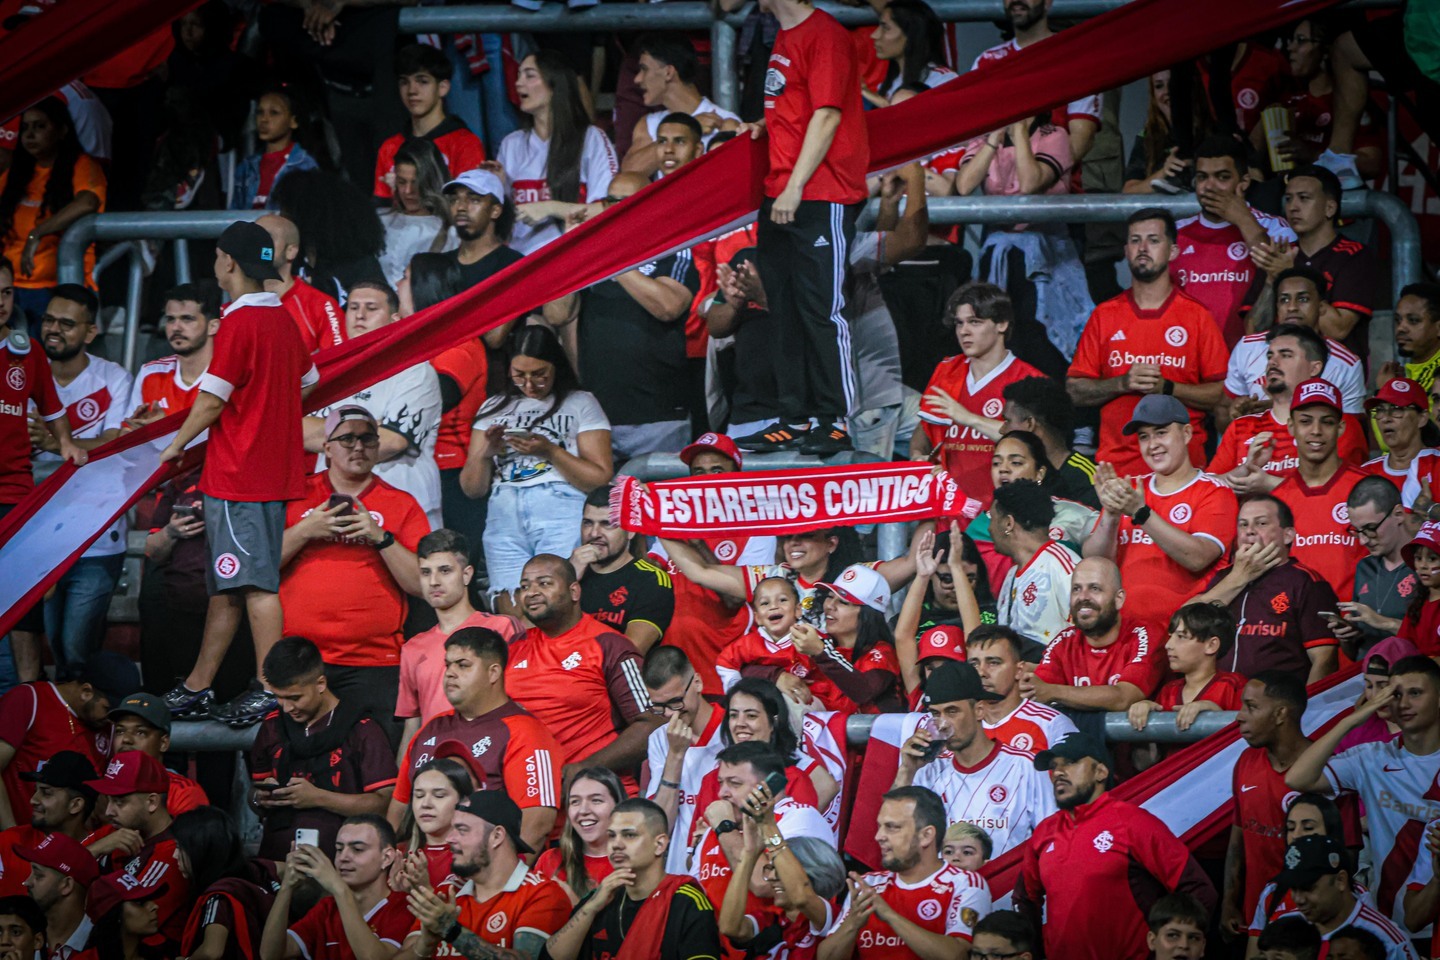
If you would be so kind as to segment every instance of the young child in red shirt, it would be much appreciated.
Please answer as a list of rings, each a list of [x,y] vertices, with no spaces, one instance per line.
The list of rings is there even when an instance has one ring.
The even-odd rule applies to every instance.
[[[798,590],[790,580],[780,577],[769,577],[758,583],[752,594],[751,606],[755,628],[726,646],[720,653],[716,667],[723,686],[727,691],[746,674],[746,668],[758,667],[775,668],[766,672],[765,678],[773,680],[787,696],[805,682],[812,671],[809,659],[795,649],[789,634],[798,620],[800,609]]]

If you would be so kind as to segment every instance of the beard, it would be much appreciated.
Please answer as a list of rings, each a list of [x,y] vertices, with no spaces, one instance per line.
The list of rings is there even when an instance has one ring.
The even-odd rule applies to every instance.
[[[457,858],[452,861],[452,872],[464,879],[469,879],[487,870],[491,863],[491,859],[488,850],[482,848],[471,861],[462,861]]]
[[[53,350],[48,344],[41,343],[47,358],[53,361],[66,362],[80,355],[85,349],[84,343],[73,347],[61,347]]]
[[[1076,786],[1072,795],[1063,800],[1057,796],[1056,803],[1059,810],[1072,810],[1093,801],[1099,785],[1093,783],[1085,787]]]
[[[1147,266],[1138,266],[1134,264],[1129,264],[1129,268],[1133,278],[1145,283],[1152,282],[1168,271],[1168,264],[1161,264],[1155,263]]]
[[[463,242],[470,242],[480,238],[486,233],[486,228],[482,227],[478,228],[473,224],[463,227],[456,225],[454,228],[459,239]]]
[[[881,865],[882,869],[898,873],[908,870],[916,866],[920,861],[920,855],[918,844],[914,844],[906,853],[902,854],[893,850],[888,856],[882,857]]]
[[[1017,30],[1027,30],[1046,17],[1046,13],[1043,3],[1029,8],[1022,12],[1012,10],[1007,8],[1011,23]]]
[[[1116,626],[1119,617],[1118,609],[1111,607],[1110,608],[1096,610],[1094,615],[1095,619],[1093,625],[1088,628],[1076,624],[1084,635],[1090,637],[1103,636]],[[1077,619],[1072,612],[1072,623]]]

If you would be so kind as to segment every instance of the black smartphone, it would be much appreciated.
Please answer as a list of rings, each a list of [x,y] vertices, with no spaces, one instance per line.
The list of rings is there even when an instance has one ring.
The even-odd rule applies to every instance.
[[[778,796],[787,789],[788,782],[784,771],[777,771],[770,774],[765,778],[764,783],[772,797]]]
[[[263,791],[273,791],[278,789],[283,785],[278,783],[262,782],[257,782],[251,785],[256,789]]]
[[[340,510],[337,516],[352,516],[355,512],[355,501],[353,497],[347,495],[336,493],[332,493],[327,502],[327,509],[332,509],[343,504],[345,508]]]
[[[184,505],[177,505],[172,508],[172,515],[189,519],[203,519],[203,505],[197,501],[197,503]]]

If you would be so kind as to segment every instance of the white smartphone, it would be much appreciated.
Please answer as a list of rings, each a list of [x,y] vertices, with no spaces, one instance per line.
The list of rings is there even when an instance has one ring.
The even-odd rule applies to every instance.
[[[532,434],[531,430],[524,428],[513,427],[511,428],[507,428],[503,431],[504,435],[511,436],[528,436]]]
[[[295,832],[295,847],[309,845],[307,846],[318,847],[319,843],[319,833],[317,829],[305,828],[298,828]]]

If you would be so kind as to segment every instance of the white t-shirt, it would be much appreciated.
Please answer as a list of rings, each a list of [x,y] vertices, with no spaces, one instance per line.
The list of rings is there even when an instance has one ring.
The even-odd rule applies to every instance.
[[[997,597],[997,621],[1034,641],[1047,644],[1069,625],[1070,588],[1073,571],[1080,558],[1074,551],[1052,539],[1023,566],[1015,566],[1007,573]]]
[[[517,130],[506,136],[500,144],[497,159],[505,173],[510,198],[516,205],[552,199],[546,179],[546,168],[550,143],[540,138],[531,130]],[[586,132],[580,162],[580,202],[598,200],[607,194],[609,185],[619,166],[612,144],[600,129],[591,125]],[[516,220],[509,246],[526,255],[559,237],[562,232],[561,225],[553,220],[535,228]]]
[[[707,97],[702,96],[700,104],[689,114],[693,117],[702,114],[711,113],[719,115],[722,119],[740,121],[738,115],[717,105]],[[646,128],[652,141],[658,137],[658,130],[661,120],[673,111],[662,108],[645,115]],[[707,147],[719,129],[703,136],[702,143]]]
[[[671,842],[667,856],[667,872],[684,874],[688,858],[690,833],[694,819],[696,799],[704,776],[716,767],[716,757],[724,747],[720,732],[720,724],[715,724],[707,740],[693,744],[686,752],[679,781],[681,785],[671,836]],[[647,741],[648,775],[643,794],[645,798],[653,800],[660,789],[659,781],[663,772],[669,749],[666,733],[666,727],[662,725],[651,732]]]
[[[396,287],[403,277],[411,259],[417,253],[430,252],[435,238],[441,231],[445,231],[445,240],[437,253],[458,249],[459,240],[453,228],[448,228],[440,218],[429,214],[409,215],[392,209],[382,212],[379,216],[385,230],[385,247],[378,260],[385,277],[392,287]]]
[[[1266,332],[1246,335],[1237,342],[1230,356],[1224,390],[1229,396],[1269,399],[1265,386],[1265,373],[1268,362]],[[1367,396],[1363,364],[1359,358],[1336,340],[1327,338],[1329,355],[1320,377],[1335,385],[1341,393],[1345,413],[1362,414],[1364,400]]]
[[[990,755],[975,768],[961,768],[949,750],[918,770],[913,779],[913,785],[927,788],[935,792],[946,805],[948,823],[967,822],[987,830],[993,842],[993,857],[997,857],[1028,839],[1040,822],[1057,810],[1048,774],[1034,770],[1032,754],[997,743]]]
[[[921,83],[929,90],[958,78],[958,74],[945,65],[937,64],[930,64],[921,79]],[[889,99],[901,86],[901,74],[897,71],[896,75],[887,83],[882,84],[881,89],[876,92]]]
[[[574,390],[561,403],[547,414],[554,398],[538,400],[521,396],[494,408],[487,403],[481,410],[474,424],[474,430],[484,431],[494,424],[501,424],[507,429],[518,428],[541,434],[573,455],[578,455],[578,437],[582,432],[611,430],[611,425],[596,398],[586,391]],[[504,445],[500,454],[496,459],[495,482],[523,486],[549,482],[565,483],[565,479],[549,462],[538,457],[521,454]]]
[[[375,384],[334,405],[358,404],[370,411],[384,428],[401,434],[410,444],[401,456],[376,465],[374,473],[393,486],[412,495],[425,512],[433,530],[442,527],[439,469],[433,457],[442,408],[438,376],[428,363],[419,363]],[[323,417],[330,407],[315,414]]]

